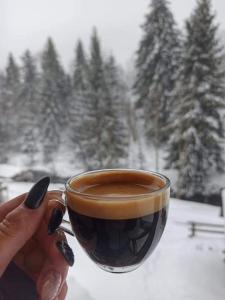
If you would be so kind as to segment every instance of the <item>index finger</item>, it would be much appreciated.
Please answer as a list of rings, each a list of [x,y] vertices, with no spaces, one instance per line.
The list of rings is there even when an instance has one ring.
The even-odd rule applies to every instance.
[[[64,200],[62,198],[63,192],[54,190],[53,191],[49,191],[47,195],[48,199],[48,206],[47,211],[45,217],[46,218],[48,219],[50,215],[50,214],[54,208],[59,208],[65,213],[66,208],[64,202]]]
[[[60,251],[57,245],[60,241],[66,241],[65,235],[60,231],[56,231],[53,235],[48,235],[48,227],[49,215],[52,210],[53,209],[62,205],[53,199],[49,201],[50,205],[43,221],[36,235],[40,245],[41,244],[47,258],[38,277],[37,282],[37,288],[40,295],[42,295],[43,289],[45,287],[45,283],[50,273],[55,274],[53,278],[57,277],[61,281],[57,283],[58,285],[58,290],[55,292],[58,294],[63,286],[66,279],[67,274],[69,266],[72,261],[72,256],[70,261],[66,260]],[[68,247],[67,250],[68,252]]]
[[[6,215],[16,208],[24,201],[27,194],[24,194],[20,195],[15,198],[0,205],[0,222],[4,219]]]
[[[4,219],[6,215],[19,206],[25,199],[27,195],[27,193],[24,193],[0,205],[0,222]],[[48,206],[49,208],[54,207],[56,206],[55,202],[59,203],[57,205],[58,207],[62,208],[63,212],[65,212],[65,207],[63,203],[62,196],[63,192],[59,191],[48,191],[46,197],[47,197],[49,202]]]

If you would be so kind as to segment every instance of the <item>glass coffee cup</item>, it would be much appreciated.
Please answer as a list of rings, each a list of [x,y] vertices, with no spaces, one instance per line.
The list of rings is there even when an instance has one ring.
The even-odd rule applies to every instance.
[[[87,172],[77,175],[69,179],[66,184],[65,198],[72,230],[78,241],[90,258],[94,262],[103,270],[114,273],[123,273],[135,270],[149,257],[157,245],[162,235],[167,221],[170,190],[170,182],[168,178],[158,173],[139,170],[123,169],[107,169]]]

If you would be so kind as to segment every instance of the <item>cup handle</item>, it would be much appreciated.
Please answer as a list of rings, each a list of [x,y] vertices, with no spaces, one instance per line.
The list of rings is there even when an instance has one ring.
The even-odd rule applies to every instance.
[[[69,226],[68,225],[71,227],[71,223],[68,221],[64,219],[63,219],[62,223],[59,227],[59,229],[68,234],[72,236],[75,236],[71,229],[67,228],[65,225]]]
[[[57,197],[57,198],[53,200],[56,201],[60,202],[60,204],[64,206],[66,211],[66,204],[65,193],[65,189],[61,189],[57,190],[52,190],[48,193],[52,193],[55,197],[55,194],[61,194],[61,197]],[[75,236],[71,228],[71,223],[68,221],[64,219],[63,220],[61,224],[58,229],[59,229],[68,234],[72,236]]]

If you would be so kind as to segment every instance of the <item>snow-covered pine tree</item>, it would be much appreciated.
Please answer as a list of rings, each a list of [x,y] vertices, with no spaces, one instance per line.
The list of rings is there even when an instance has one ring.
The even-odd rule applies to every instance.
[[[5,83],[6,79],[3,73],[0,73],[0,163],[5,163],[7,160],[7,150],[8,152],[7,138],[6,123],[7,125],[6,108],[6,102],[4,97],[4,93]]]
[[[35,61],[32,55],[28,49],[22,57],[21,80],[21,89],[19,97],[19,120],[20,136],[21,152],[27,154],[28,159],[27,162],[29,165],[34,162],[35,154],[38,150],[37,147],[38,147],[37,143],[39,134],[38,130],[39,94],[39,80],[36,66]]]
[[[95,129],[96,148],[95,159],[97,168],[104,168],[108,166],[111,162],[110,152],[111,142],[111,130],[113,122],[113,118],[111,112],[111,103],[109,91],[106,82],[105,77],[104,62],[102,57],[102,53],[99,39],[95,28],[91,37],[91,55],[89,63],[89,79],[91,87],[91,100],[95,108],[95,116],[97,121]]]
[[[58,55],[54,44],[51,38],[48,38],[46,47],[43,52],[42,57],[42,65],[40,99],[40,117],[41,135],[43,146],[44,163],[50,162],[52,163],[53,156],[57,151],[59,146],[62,130],[64,123],[64,117],[66,101],[62,96],[61,84],[60,83],[65,81],[65,74],[61,65],[59,61]]]
[[[178,173],[177,196],[182,197],[191,198],[206,194],[210,175],[215,170],[222,172],[224,170],[223,149],[221,142],[224,137],[224,132],[223,123],[221,117],[221,111],[225,104],[224,77],[224,73],[221,69],[222,53],[217,37],[217,27],[215,24],[215,16],[212,12],[211,4],[211,0],[199,0],[193,13],[186,24],[186,40],[184,46],[184,57],[180,90],[180,102],[174,123],[171,129],[171,137],[167,160],[167,167],[178,169]]]
[[[128,99],[127,92],[127,88],[123,77],[123,73],[117,65],[113,56],[112,55],[105,61],[105,78],[109,94],[110,99],[111,109],[109,112],[111,121],[109,134],[110,136],[110,146],[108,152],[108,162],[106,166],[104,166],[108,168],[123,167],[127,166],[128,158],[128,149],[130,137],[129,138],[128,120],[127,109],[126,108]]]
[[[69,123],[69,115],[68,108],[69,110],[68,104],[69,106],[70,99],[72,96],[72,80],[69,74],[67,74],[64,70],[62,66],[60,66],[58,80],[57,84],[59,96],[60,101],[63,107],[63,109],[61,112],[61,116],[62,128],[66,130],[67,127],[68,129]]]
[[[20,149],[19,144],[19,125],[18,127],[19,121],[19,117],[18,112],[19,104],[18,100],[21,86],[20,85],[20,71],[18,66],[11,52],[8,57],[8,60],[5,72],[5,80],[4,85],[2,91],[2,96],[4,103],[4,131],[7,135],[7,156],[9,157],[14,154],[19,152]]]
[[[99,40],[96,29],[94,29],[91,39],[91,55],[89,63],[89,77],[91,88],[91,96],[92,102],[95,108],[96,124],[95,131],[96,145],[98,145],[96,155],[96,161],[99,168],[110,168],[124,165],[127,154],[128,138],[128,132],[125,117],[125,111],[126,91],[125,86],[120,79],[119,71],[112,56],[107,62],[104,61]]]
[[[85,170],[90,170],[98,167],[97,159],[96,154],[97,156],[97,140],[95,131],[97,126],[97,109],[93,100],[91,91],[91,87],[89,81],[88,64],[85,52],[81,40],[79,40],[76,47],[75,54],[75,58],[72,83],[73,89],[71,100],[69,107],[70,117],[70,129],[71,127],[70,135],[73,146],[75,159],[75,164],[77,160],[81,161],[83,166]]]
[[[152,0],[150,6],[150,10],[146,17],[145,22],[142,27],[143,31],[143,35],[137,52],[136,69],[137,73],[134,88],[137,99],[136,107],[143,110],[145,132],[148,140],[155,146],[156,154],[156,169],[158,169],[158,149],[161,142],[165,142],[167,134],[163,134],[163,130],[170,116],[171,106],[173,102],[175,87],[178,75],[178,71],[180,62],[180,44],[179,31],[177,30],[173,15],[169,7],[167,0]]]

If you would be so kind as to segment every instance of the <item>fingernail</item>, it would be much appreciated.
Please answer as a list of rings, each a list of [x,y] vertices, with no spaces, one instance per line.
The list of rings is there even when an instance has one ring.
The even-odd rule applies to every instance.
[[[48,187],[50,182],[50,178],[49,177],[45,177],[41,179],[31,188],[24,202],[24,205],[28,208],[33,209],[37,209],[42,203],[47,192]]]
[[[54,233],[61,223],[63,218],[63,214],[62,210],[58,208],[54,208],[51,215],[48,226],[48,234],[50,235]]]
[[[59,289],[61,285],[62,279],[61,274],[55,271],[56,270],[50,270],[52,271],[48,271],[48,272],[42,280],[43,284],[41,288],[41,295],[40,295],[42,300],[54,300],[57,295],[59,291]]]
[[[72,250],[69,246],[67,242],[63,240],[59,241],[58,242],[57,240],[56,245],[60,252],[62,254],[66,261],[69,265],[70,266],[72,266],[74,263],[74,255]]]

